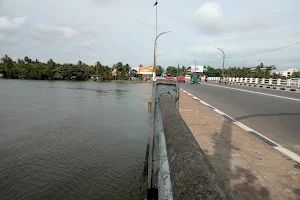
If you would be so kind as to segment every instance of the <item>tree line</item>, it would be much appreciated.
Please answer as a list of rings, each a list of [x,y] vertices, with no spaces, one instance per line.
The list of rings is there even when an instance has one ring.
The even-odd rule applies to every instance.
[[[66,64],[55,63],[52,58],[46,63],[41,62],[37,59],[33,60],[26,56],[22,59],[15,61],[8,56],[6,55],[0,60],[0,72],[5,78],[16,79],[23,79],[46,80],[85,80],[89,79],[93,75],[98,76],[100,81],[119,80],[123,80],[128,78],[128,74],[130,67],[127,63],[124,65],[121,61],[111,67],[106,65],[102,65],[100,62],[96,62],[95,65],[88,65],[79,60],[77,64],[65,63]]]
[[[98,76],[100,81],[119,80],[123,80],[128,79],[129,69],[130,71],[130,65],[119,62],[110,67],[106,65],[102,65],[100,62],[96,62],[95,65],[88,65],[79,60],[77,64],[65,63],[66,64],[55,63],[52,58],[46,63],[41,62],[37,59],[33,60],[26,56],[22,59],[15,61],[6,55],[0,60],[0,72],[5,78],[18,79],[50,80],[87,80],[93,75]],[[278,74],[271,72],[277,68],[274,65],[266,66],[262,63],[257,66],[252,68],[241,67],[229,67],[224,70],[224,74],[233,77],[267,78],[285,78]],[[157,75],[160,75],[165,72],[173,76],[186,75],[187,71],[190,67],[180,66],[175,67],[173,66],[168,66],[165,71],[162,66],[157,66]],[[210,77],[220,77],[222,74],[222,68],[214,68],[210,66],[204,66],[204,75],[208,75]],[[292,74],[291,78],[300,78],[300,72],[296,72]]]
[[[266,66],[262,63],[258,65],[258,66],[250,68],[244,67],[233,67],[225,68],[224,70],[224,74],[229,76],[232,77],[239,77],[260,78],[272,78],[276,79],[281,78],[286,78],[284,77],[283,77],[279,74],[272,72],[272,70],[276,70],[276,68],[274,65],[268,66]],[[186,68],[185,66],[180,67],[168,66],[166,72],[167,74],[171,74],[172,76],[185,75],[187,74],[187,70],[191,69],[190,68],[190,67]],[[220,68],[214,68],[210,66],[204,66],[204,72],[203,74],[208,76],[211,77],[220,77],[222,74],[222,69]],[[294,72],[291,76],[291,78],[300,78],[300,72]]]

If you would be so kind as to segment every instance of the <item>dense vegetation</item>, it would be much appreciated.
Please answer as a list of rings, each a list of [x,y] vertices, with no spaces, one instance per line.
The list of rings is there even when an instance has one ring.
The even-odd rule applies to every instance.
[[[71,63],[60,64],[55,62],[51,59],[46,63],[41,62],[37,60],[33,60],[26,56],[23,60],[19,59],[17,61],[13,61],[9,56],[5,55],[0,62],[0,73],[2,73],[5,78],[18,79],[22,78],[23,79],[46,80],[85,80],[89,79],[91,75],[97,75],[101,81],[110,80],[122,80],[128,78],[127,74],[128,74],[130,67],[128,64],[123,65],[120,61],[111,68],[107,66],[103,65],[99,62],[92,66],[86,64],[79,60],[76,65]]]
[[[55,63],[51,58],[46,64],[37,60],[33,60],[26,56],[23,60],[19,59],[16,61],[12,60],[9,56],[5,55],[0,62],[0,71],[4,76],[5,78],[18,79],[52,80],[87,80],[93,75],[97,75],[100,81],[117,80],[124,80],[129,78],[128,74],[130,69],[128,64],[123,65],[123,63],[119,62],[111,67],[104,65],[97,61],[94,65],[88,65],[79,60],[77,64],[64,63],[66,64]],[[242,77],[265,78],[284,78],[279,75],[281,74],[270,73],[277,68],[274,65],[270,66],[264,66],[262,62],[258,67],[248,68],[230,67],[224,70],[224,73],[232,77]],[[179,67],[167,66],[166,73],[174,76],[181,75],[185,75],[188,68],[184,66]],[[204,74],[210,77],[219,77],[222,73],[222,69],[209,66],[204,66],[205,70]],[[157,75],[161,75],[165,70],[160,66],[157,66]],[[300,72],[296,72],[290,77],[295,78],[300,78]]]

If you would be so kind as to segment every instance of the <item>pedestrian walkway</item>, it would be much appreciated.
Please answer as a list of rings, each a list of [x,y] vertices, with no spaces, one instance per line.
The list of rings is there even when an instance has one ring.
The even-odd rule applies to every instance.
[[[221,182],[228,190],[233,200],[234,199],[300,199],[300,164],[299,164],[288,158],[268,145],[242,129],[204,105],[190,97],[186,93],[180,92],[180,99],[179,103],[180,113],[202,149],[213,166],[217,176]]]

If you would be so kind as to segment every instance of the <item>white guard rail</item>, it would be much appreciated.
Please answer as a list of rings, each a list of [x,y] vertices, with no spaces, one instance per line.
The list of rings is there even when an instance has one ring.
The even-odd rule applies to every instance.
[[[258,78],[238,77],[229,77],[229,82],[240,83],[246,83],[258,85],[263,85],[278,86],[292,88],[300,88],[300,78],[282,79],[275,79],[271,78],[267,79],[263,78],[262,79]],[[218,82],[220,81],[220,77],[209,77],[208,80],[210,81],[214,81]]]

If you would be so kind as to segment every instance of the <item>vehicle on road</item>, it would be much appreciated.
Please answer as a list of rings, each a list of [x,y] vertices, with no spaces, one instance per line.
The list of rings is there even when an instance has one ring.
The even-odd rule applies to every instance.
[[[199,73],[194,72],[194,73],[191,74],[191,78],[190,82],[191,84],[196,83],[200,84],[199,83]]]
[[[228,75],[223,75],[225,76],[221,76],[220,79],[219,83],[222,83],[227,84],[228,82]]]
[[[182,82],[185,83],[185,76],[177,76],[177,80],[178,82]]]
[[[173,80],[173,78],[171,74],[168,74],[166,78],[166,80]]]

